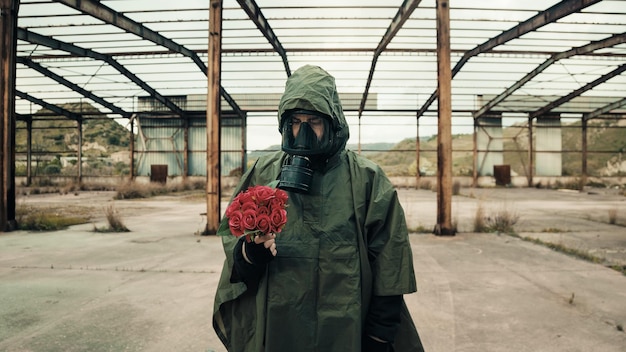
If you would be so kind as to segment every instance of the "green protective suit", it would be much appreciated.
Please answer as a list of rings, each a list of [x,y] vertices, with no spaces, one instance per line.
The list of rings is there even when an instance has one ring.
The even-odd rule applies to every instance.
[[[344,149],[349,134],[333,78],[318,67],[306,66],[294,73],[288,81],[279,109],[279,117],[286,110],[297,108],[319,111],[332,117],[339,146],[325,169],[314,172],[310,194],[289,193],[287,212],[288,222],[276,238],[277,255],[268,265],[258,284],[248,286],[233,279],[233,249],[238,239],[231,235],[226,218],[222,220],[218,232],[222,237],[226,257],[215,299],[213,322],[215,331],[228,350],[234,352],[294,352],[321,351],[360,352],[363,324],[372,295],[383,296],[403,295],[416,291],[411,249],[404,215],[395,190],[380,168],[370,161]],[[245,173],[236,189],[235,194],[254,185],[267,185],[278,178],[286,154],[281,151],[262,157]],[[395,352],[422,351],[419,337],[404,302],[402,319],[394,344]]]

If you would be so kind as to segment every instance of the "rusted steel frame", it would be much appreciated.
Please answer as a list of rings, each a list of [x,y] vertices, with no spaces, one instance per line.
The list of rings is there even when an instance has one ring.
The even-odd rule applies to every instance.
[[[17,62],[27,66],[63,85],[104,106],[113,112],[120,115],[125,118],[129,118],[131,114],[89,91],[73,83],[35,62],[29,59],[22,57],[16,57]]]
[[[601,84],[614,77],[619,75],[625,71],[626,71],[626,64],[624,64],[610,72],[585,85],[566,95],[559,98],[534,112],[529,115],[532,119],[533,118],[544,115],[553,109],[579,96],[583,93]]]
[[[358,112],[359,119],[361,118],[368,96],[378,58],[400,29],[413,12],[420,4],[421,0],[404,0],[398,10],[386,32],[383,36],[375,51],[363,94]]]
[[[0,53],[1,57],[0,70],[0,111],[1,117],[0,130],[1,146],[0,177],[2,177],[0,188],[0,231],[11,231],[16,229],[15,174],[15,93],[16,65],[15,61],[17,42],[15,34],[17,28],[19,5],[19,0],[0,0]]]
[[[288,61],[286,51],[273,31],[267,20],[254,0],[237,0],[243,10],[247,13],[249,17],[269,42],[277,53],[281,56],[287,75],[290,76],[291,72]]]
[[[83,136],[82,119],[78,119],[77,121],[76,119],[77,125],[78,143],[77,158],[77,180],[80,185],[82,182],[83,171],[82,166],[82,156]]]
[[[222,0],[211,0],[209,12],[208,68],[207,75],[208,82],[206,127],[207,137],[207,151],[206,155],[207,159],[207,176],[206,183],[207,199],[207,221],[204,235],[215,235],[219,226],[220,216],[220,196],[221,192],[220,171],[220,153],[221,149],[220,136],[220,96],[219,91],[221,75],[221,53],[222,31]]]
[[[28,118],[26,121],[27,142],[26,140],[27,148],[26,152],[27,154],[26,177],[26,186],[30,186],[32,182],[32,165],[31,167],[32,159],[32,122],[33,124],[32,118]]]
[[[626,98],[624,98],[620,100],[604,106],[589,113],[587,113],[583,115],[583,119],[586,121],[592,119],[616,109],[626,106]]]
[[[190,124],[189,119],[183,119],[182,124],[183,122],[183,158],[182,177],[185,182],[188,178],[189,170],[189,126]]]
[[[198,66],[205,75],[207,74],[207,67],[199,56],[193,51],[150,29],[120,13],[115,11],[98,1],[90,0],[54,0],[68,6],[122,29],[170,50],[188,57]],[[220,86],[220,93],[237,114],[242,115],[242,111],[231,96]]]
[[[477,119],[473,119],[473,137],[472,135],[473,145],[472,156],[473,160],[472,183],[472,187],[477,187],[478,183],[478,144],[478,140],[477,136],[479,129],[479,124]]]
[[[130,131],[129,129],[130,146],[130,173],[129,178],[131,181],[135,179],[136,174],[135,169],[135,139],[134,128],[135,120],[137,116],[138,115],[134,114],[130,117],[129,122]]]
[[[421,178],[420,171],[420,160],[421,148],[419,135],[419,119],[416,119],[416,150],[415,148],[416,156],[416,184],[415,189],[419,189],[420,187]]]
[[[588,124],[588,120],[583,117],[581,122],[582,124],[581,136],[582,140],[581,139],[582,149],[582,168],[581,173],[582,175],[581,186],[580,190],[585,185],[588,177],[587,163],[588,151],[587,130]]]
[[[528,120],[528,161],[527,184],[528,187],[532,187],[533,180],[534,174],[534,149],[533,138],[534,140],[533,133],[533,119],[529,117]]]
[[[82,119],[81,115],[70,111],[53,104],[51,104],[41,99],[35,97],[23,92],[16,90],[15,95],[23,99],[27,100],[53,112],[54,113],[68,118],[73,120],[78,121]]]
[[[452,78],[458,73],[467,61],[472,57],[489,51],[495,47],[535,30],[545,25],[553,22],[601,1],[602,0],[565,0],[541,12],[527,20],[476,47],[465,53],[452,70]],[[438,91],[437,89],[426,101],[417,113],[418,118],[424,114],[437,97]]]
[[[18,28],[18,38],[25,41],[35,44],[43,45],[55,49],[62,50],[81,57],[87,57],[106,62],[118,71],[140,87],[179,116],[183,117],[186,114],[181,109],[167,98],[162,95],[127,69],[122,65],[110,56],[105,54],[100,53],[68,43],[57,40],[47,36],[41,35],[24,29]]]
[[[448,0],[436,0],[436,7],[438,66],[438,91],[440,92],[438,102],[438,133],[437,138],[438,142],[437,155],[438,162],[437,173],[437,223],[433,231],[435,235],[454,235],[457,230],[453,228],[452,221],[452,149],[451,118],[451,93],[450,28],[449,5]]]
[[[550,58],[545,61],[532,71],[527,74],[521,79],[496,97],[490,101],[472,115],[475,119],[480,117],[486,113],[513,93],[542,72],[548,67],[559,60],[577,55],[582,55],[590,53],[600,49],[614,46],[626,42],[626,33],[621,33],[602,40],[593,42],[583,46],[571,49],[567,51],[552,55]]]

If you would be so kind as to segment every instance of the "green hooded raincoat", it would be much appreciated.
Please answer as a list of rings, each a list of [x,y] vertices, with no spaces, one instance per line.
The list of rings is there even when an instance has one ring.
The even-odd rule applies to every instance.
[[[333,352],[360,352],[363,323],[372,295],[386,296],[407,294],[416,291],[411,250],[404,215],[394,188],[378,166],[352,152],[344,150],[349,134],[333,78],[319,67],[306,66],[293,73],[288,82],[279,106],[279,121],[284,111],[297,108],[318,111],[332,117],[335,134],[336,153],[325,169],[314,173],[310,194],[289,193],[286,227],[276,236],[277,256],[269,263],[257,286],[233,280],[233,249],[238,240],[230,234],[227,218],[222,220],[218,232],[222,237],[226,257],[215,299],[213,323],[217,335],[230,352]],[[254,166],[245,173],[236,189],[235,194],[251,186],[269,184],[278,178],[286,153],[277,152],[258,159]],[[396,352],[422,351],[419,337],[404,302],[402,320],[394,345]]]

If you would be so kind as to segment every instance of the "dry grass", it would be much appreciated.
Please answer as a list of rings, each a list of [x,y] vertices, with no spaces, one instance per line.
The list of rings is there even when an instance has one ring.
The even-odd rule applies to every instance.
[[[88,223],[90,218],[77,212],[76,215],[68,216],[57,210],[36,208],[31,206],[16,206],[16,220],[19,230],[32,231],[53,231],[62,230],[74,225]]]
[[[114,198],[117,199],[128,199],[147,198],[164,194],[173,193],[203,189],[206,187],[205,183],[196,181],[197,182],[185,182],[173,184],[149,183],[126,182],[118,186],[116,190],[117,192]]]
[[[486,214],[481,204],[479,205],[474,218],[474,232],[486,232],[509,233],[515,233],[514,226],[519,220],[520,216],[518,214],[504,208],[492,214]]]
[[[433,183],[429,180],[420,180],[419,189],[426,190],[433,190]]]
[[[461,183],[458,181],[454,181],[452,187],[452,195],[459,195],[460,193],[461,187]]]
[[[482,205],[483,204],[479,204],[474,217],[473,228],[473,232],[479,232],[477,233],[488,232],[485,220],[484,209]]]
[[[615,225],[617,221],[617,209],[615,208],[611,208],[613,209],[609,209],[608,212],[609,224]]]
[[[94,225],[94,232],[129,232],[130,230],[126,227],[122,221],[118,211],[117,212],[112,204],[104,208],[106,218],[108,223],[108,227],[104,228],[99,228]]]

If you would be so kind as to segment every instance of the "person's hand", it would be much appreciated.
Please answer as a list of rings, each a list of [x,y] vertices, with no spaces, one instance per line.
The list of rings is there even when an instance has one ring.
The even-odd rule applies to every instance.
[[[269,250],[274,257],[277,253],[275,239],[277,234],[271,233],[266,235],[260,236],[255,236],[254,241],[257,244],[263,244],[263,246]]]
[[[362,352],[388,352],[392,351],[391,348],[391,344],[383,341],[377,338],[370,336],[364,336],[362,343]]]
[[[277,252],[275,240],[276,235],[272,233],[261,236],[255,236],[254,240],[249,242],[244,239],[242,246],[242,253],[245,260],[252,264],[263,265],[269,263],[276,256]]]

